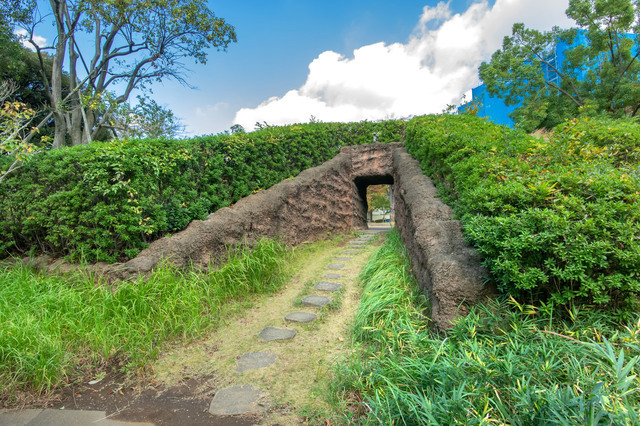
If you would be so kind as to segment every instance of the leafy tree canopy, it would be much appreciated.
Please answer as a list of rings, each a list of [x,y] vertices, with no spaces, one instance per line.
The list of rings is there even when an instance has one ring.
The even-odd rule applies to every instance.
[[[171,139],[179,138],[184,133],[184,127],[171,110],[164,106],[158,104],[155,100],[140,96],[138,96],[138,104],[132,108],[128,103],[122,105],[117,114],[114,115],[112,130],[114,135],[118,138],[125,139],[159,138],[163,137]]]
[[[236,39],[235,29],[208,9],[206,1],[200,0],[49,0],[50,10],[41,11],[42,5],[34,0],[11,0],[5,6],[9,23],[27,30],[27,40],[37,52],[42,80],[46,88],[50,112],[47,120],[53,117],[55,124],[54,147],[63,146],[68,138],[73,145],[84,144],[93,140],[111,126],[118,106],[126,102],[134,89],[144,89],[150,82],[173,79],[185,84],[186,60],[193,60],[197,63],[206,63],[209,49],[223,50]],[[34,39],[40,25],[54,23],[57,33],[52,46],[39,46]],[[101,103],[100,99],[111,99],[109,103]]]
[[[36,53],[23,46],[8,24],[0,22],[0,82],[4,82],[12,87],[11,100],[23,103],[37,113],[35,119],[38,123],[46,116],[49,105],[48,87],[45,82],[51,80],[52,57],[45,53],[41,57]],[[40,134],[53,134],[53,120],[44,123],[40,130]],[[65,86],[69,85],[69,75],[63,72],[62,79]],[[41,77],[44,68],[45,78]]]
[[[478,71],[490,94],[502,98],[507,105],[520,105],[511,116],[518,125],[528,131],[543,127],[551,128],[566,118],[582,114],[604,114],[616,117],[638,117],[640,110],[640,39],[637,35],[640,28],[640,0],[570,0],[566,15],[576,22],[577,28],[567,29],[556,28],[546,33],[527,28],[521,23],[514,24],[511,36],[505,37],[502,49],[495,52],[489,62],[483,62]],[[569,46],[564,52],[565,59],[559,64],[557,59],[558,46]]]
[[[389,201],[389,185],[371,185],[367,187],[367,197],[368,211],[370,212],[379,209],[388,210],[390,202]]]
[[[367,187],[367,194],[368,220],[373,220],[373,212],[377,211],[383,214],[383,219],[391,212],[390,199],[390,186],[386,184],[382,184],[378,185],[371,185]]]
[[[12,100],[16,87],[14,83],[10,81],[0,81],[0,156],[3,160],[7,157],[11,161],[3,161],[0,165],[0,183],[2,183],[7,176],[22,166],[24,161],[37,152],[37,147],[24,141],[24,135],[30,131],[31,124],[36,116],[36,112],[23,102]],[[47,137],[42,137],[44,143]]]

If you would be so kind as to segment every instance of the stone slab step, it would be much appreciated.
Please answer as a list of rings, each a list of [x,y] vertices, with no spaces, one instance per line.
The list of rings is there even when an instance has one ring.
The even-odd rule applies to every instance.
[[[327,269],[341,269],[345,267],[345,264],[340,263],[337,263],[333,264],[329,264],[327,267]]]
[[[312,313],[302,312],[296,312],[288,314],[284,317],[286,321],[302,323],[308,323],[316,319],[317,319],[317,315]]]
[[[327,273],[329,274],[325,274],[322,278],[327,279],[338,279],[342,276],[340,274],[332,273]]]
[[[232,386],[218,390],[210,404],[209,412],[214,415],[226,415],[258,414],[266,411],[270,407],[270,403],[267,399],[265,394],[251,385]]]
[[[350,249],[348,250],[346,250],[342,251],[342,254],[359,254],[360,252],[360,250]]]
[[[263,352],[258,352],[248,353],[244,354],[237,359],[236,371],[241,373],[247,371],[265,368],[275,363],[277,356],[270,352],[267,351]]]
[[[351,257],[337,257],[335,258],[334,259],[334,260],[339,261],[346,261],[354,259]]]
[[[333,282],[324,281],[320,281],[313,287],[317,290],[322,291],[329,291],[334,292],[339,290],[342,288],[342,284],[337,283]]]
[[[291,339],[296,336],[297,332],[291,329],[286,329],[269,326],[266,327],[260,332],[259,337],[265,341],[283,340],[287,340]]]
[[[306,306],[322,307],[328,305],[331,301],[330,297],[325,296],[311,295],[302,299],[302,304]]]

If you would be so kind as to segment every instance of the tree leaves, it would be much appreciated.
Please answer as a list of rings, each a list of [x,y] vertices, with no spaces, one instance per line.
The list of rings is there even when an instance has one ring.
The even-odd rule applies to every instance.
[[[522,23],[514,23],[512,35],[504,39],[502,49],[495,52],[490,62],[485,62],[480,66],[479,73],[491,95],[503,98],[507,105],[520,105],[512,115],[518,126],[528,131],[542,127],[551,128],[566,118],[576,116],[580,113],[591,114],[605,113],[615,117],[637,116],[640,109],[640,40],[637,36],[638,3],[631,0],[571,0],[566,14],[577,22],[578,28],[563,30],[557,28],[545,33],[526,28]]]
[[[149,83],[172,79],[188,86],[185,76],[187,68],[185,61],[191,59],[198,63],[205,63],[210,49],[225,50],[236,38],[235,28],[211,11],[204,0],[61,0],[51,4],[53,13],[41,15],[55,22],[57,31],[56,48],[51,63],[41,62],[43,75],[47,75],[46,66],[50,66],[51,84],[46,83],[56,127],[55,147],[64,146],[67,131],[73,145],[84,144],[96,139],[108,123],[118,105],[126,102],[134,89],[144,89]],[[89,96],[100,100],[99,95],[108,91],[113,91],[115,102],[94,108],[82,100]],[[77,43],[78,38],[87,38],[94,43]],[[25,27],[31,35],[37,28],[33,25]],[[45,55],[39,47],[34,46],[42,59]],[[62,67],[68,57],[68,70]],[[64,81],[65,70],[71,78]],[[35,13],[41,12],[34,6]]]

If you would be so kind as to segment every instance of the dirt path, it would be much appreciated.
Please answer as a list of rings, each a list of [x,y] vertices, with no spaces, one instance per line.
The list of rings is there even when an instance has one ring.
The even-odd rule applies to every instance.
[[[129,388],[119,384],[123,377],[112,373],[99,384],[70,387],[62,401],[54,404],[54,408],[106,411],[108,420],[190,425],[199,424],[243,425],[256,424],[299,424],[307,421],[319,423],[332,413],[325,396],[332,377],[331,365],[351,349],[349,329],[359,303],[361,288],[357,278],[362,267],[382,238],[385,228],[360,235],[343,236],[297,249],[291,266],[296,270],[285,288],[277,294],[247,302],[251,308],[232,318],[205,339],[163,353],[153,367],[153,374],[145,386]],[[295,336],[287,340],[266,341],[259,336],[267,326],[288,331],[295,330]],[[304,306],[301,300],[310,295],[328,296],[332,301],[324,307]],[[314,314],[318,317],[309,323],[285,321],[285,316],[298,312]],[[313,287],[320,283],[329,288],[342,285],[339,291],[322,291]],[[236,415],[216,415],[211,412],[226,414],[230,412],[244,413]]]

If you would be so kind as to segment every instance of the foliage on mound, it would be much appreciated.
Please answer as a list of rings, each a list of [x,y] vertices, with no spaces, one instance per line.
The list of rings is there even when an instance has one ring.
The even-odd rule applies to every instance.
[[[465,235],[479,250],[499,287],[520,300],[543,301],[565,304],[574,301],[600,304],[619,308],[634,300],[640,290],[640,126],[631,120],[576,119],[557,127],[549,139],[540,139],[493,124],[474,116],[431,116],[416,118],[408,124],[405,144],[410,153],[420,161],[423,170],[436,181],[442,195],[455,209],[464,226]]]
[[[353,327],[353,336],[358,349],[344,361],[336,363],[333,396],[339,401],[348,401],[337,423],[422,425],[431,424],[556,424],[560,425],[579,424],[637,424],[640,413],[640,389],[637,378],[640,373],[640,322],[630,322],[621,328],[606,311],[584,307],[571,309],[566,319],[558,319],[551,304],[536,306],[519,304],[512,298],[491,301],[488,306],[477,305],[468,316],[459,318],[445,337],[432,332],[422,315],[428,304],[420,293],[398,234],[391,233],[387,242],[372,256],[359,277],[366,284]]]
[[[168,140],[162,139],[117,141],[48,151],[38,155],[0,184],[0,256],[32,250],[57,255],[68,255],[76,259],[112,261],[134,256],[151,241],[171,232],[184,229],[192,219],[203,219],[210,213],[258,190],[265,189],[306,169],[320,164],[334,157],[342,146],[379,142],[402,141],[405,122],[388,121],[379,123],[314,123],[282,127],[271,127],[251,133],[199,137],[188,140]]]

